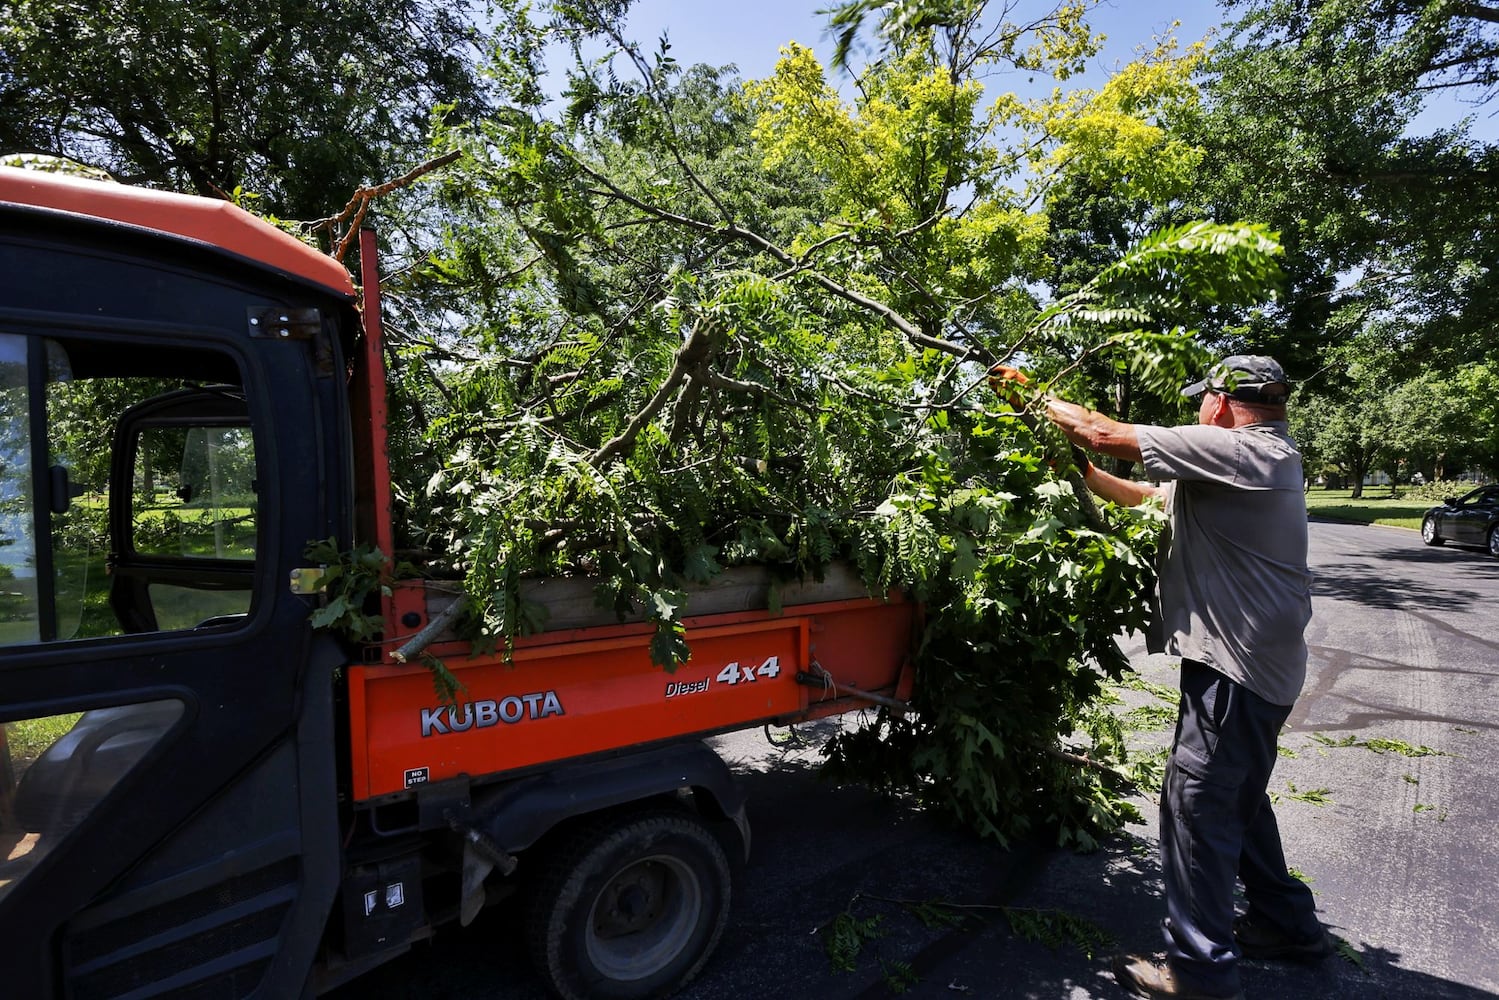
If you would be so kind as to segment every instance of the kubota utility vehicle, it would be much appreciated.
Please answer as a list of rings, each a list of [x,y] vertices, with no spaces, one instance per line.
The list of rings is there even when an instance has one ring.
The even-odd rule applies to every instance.
[[[16,169],[0,169],[0,919],[0,995],[12,998],[307,997],[349,980],[490,903],[520,907],[540,977],[562,997],[644,997],[672,991],[706,963],[727,922],[735,867],[751,846],[744,802],[730,771],[702,740],[715,733],[836,713],[905,694],[914,607],[897,596],[871,598],[852,577],[787,588],[772,614],[764,574],[727,574],[690,600],[690,663],[669,674],[650,662],[650,624],[598,615],[586,581],[539,580],[532,596],[553,609],[547,631],[518,639],[511,663],[440,635],[431,647],[463,684],[455,703],[439,700],[426,667],[391,658],[454,599],[452,589],[411,581],[383,600],[381,641],[358,647],[308,622],[323,595],[306,553],[313,539],[392,548],[379,294],[372,235],[363,234],[359,290],[342,264],[226,203]]]

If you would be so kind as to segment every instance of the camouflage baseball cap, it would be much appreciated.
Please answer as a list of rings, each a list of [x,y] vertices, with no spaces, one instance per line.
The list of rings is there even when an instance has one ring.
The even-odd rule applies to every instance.
[[[1253,355],[1234,355],[1226,358],[1211,369],[1207,376],[1182,389],[1184,396],[1195,397],[1208,390],[1224,393],[1232,398],[1247,402],[1274,405],[1285,404],[1293,388],[1280,364],[1272,357]]]

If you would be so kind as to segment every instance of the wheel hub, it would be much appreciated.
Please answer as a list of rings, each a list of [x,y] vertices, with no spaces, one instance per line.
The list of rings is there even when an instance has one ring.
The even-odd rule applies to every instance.
[[[635,933],[649,926],[659,918],[666,876],[660,865],[653,862],[644,862],[626,871],[607,888],[596,911],[595,932],[600,938],[610,938]]]
[[[615,874],[594,899],[585,944],[591,963],[610,978],[621,981],[639,981],[668,966],[688,946],[705,907],[704,890],[691,866],[679,858],[661,854],[637,860]]]

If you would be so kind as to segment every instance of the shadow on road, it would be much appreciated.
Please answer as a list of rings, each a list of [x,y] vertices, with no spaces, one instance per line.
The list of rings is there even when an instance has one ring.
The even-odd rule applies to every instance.
[[[677,996],[682,1000],[865,1000],[890,997],[996,1000],[1125,997],[1108,971],[1108,957],[1117,950],[1154,951],[1160,947],[1159,923],[1164,911],[1154,840],[1126,833],[1087,856],[1022,844],[1006,849],[941,824],[918,811],[858,788],[831,786],[816,777],[821,756],[807,748],[741,762],[737,772],[749,795],[755,841],[724,940],[704,972]],[[520,920],[500,907],[461,931],[444,933],[397,962],[332,994],[351,1000],[542,1000],[546,996],[526,963]],[[1365,1000],[1369,997],[1417,1000],[1493,1000],[1493,994],[1401,967],[1399,950],[1362,943],[1353,932],[1331,928],[1349,942],[1348,953],[1312,967],[1246,961],[1242,975],[1247,996],[1283,1000]],[[867,928],[837,969],[826,945],[841,915]]]
[[[807,782],[781,819],[756,818],[764,830],[725,946],[700,979],[679,996],[689,1000],[741,1000],[750,996],[794,1000],[872,1000],[899,995],[915,998],[1123,998],[1106,967],[1114,951],[1157,951],[1164,908],[1154,840],[1123,834],[1088,856],[1021,845],[1007,850],[960,832],[943,830],[918,813],[869,805],[856,790],[819,787],[811,771],[798,761],[789,774],[777,768],[745,777],[752,782]],[[1493,1000],[1489,993],[1401,967],[1399,951],[1367,945],[1351,932],[1333,927],[1348,943],[1346,954],[1312,967],[1252,961],[1242,966],[1246,996],[1284,1000],[1365,1000],[1369,997]],[[852,971],[835,970],[825,947],[830,924],[845,912],[853,920],[878,920],[876,929],[852,959]],[[761,788],[757,797],[785,799],[785,792]]]
[[[1382,609],[1466,609],[1492,600],[1485,593],[1463,584],[1499,582],[1499,561],[1484,553],[1457,552],[1446,550],[1393,551],[1376,553],[1377,560],[1391,563],[1389,574],[1376,574],[1367,563],[1320,563],[1314,569],[1313,596],[1345,601]]]
[[[1367,575],[1367,567],[1354,565],[1325,565],[1317,567],[1312,590],[1313,596],[1346,601],[1386,610],[1425,609],[1457,609],[1470,608],[1488,599],[1477,591],[1464,588],[1444,586],[1433,581],[1417,582],[1407,577],[1393,578],[1373,578]]]
[[[1322,562],[1314,566],[1313,595],[1383,609],[1467,609],[1488,600],[1483,592],[1492,590],[1491,584],[1499,581],[1499,561],[1480,548],[1423,545],[1416,533],[1384,530],[1315,518],[1310,522],[1357,530],[1369,561]],[[1388,566],[1388,572],[1381,572],[1380,566]]]
[[[1152,824],[1134,828],[1086,856],[1021,843],[1005,848],[949,828],[905,802],[819,780],[820,747],[844,722],[831,718],[787,730],[730,734],[711,741],[748,792],[753,853],[736,887],[731,922],[717,953],[680,1000],[872,1000],[900,995],[921,1000],[1125,1000],[1107,968],[1114,950],[1157,951],[1164,907]],[[1378,817],[1375,795],[1301,820],[1329,839],[1303,838],[1326,914],[1363,926],[1330,926],[1348,952],[1312,967],[1246,961],[1242,971],[1246,997],[1269,1000],[1495,1000],[1494,983],[1492,907],[1482,886],[1491,883],[1493,811],[1486,772],[1476,767],[1472,777],[1368,754],[1365,766],[1346,759],[1303,760],[1303,774],[1339,769],[1341,783],[1380,789],[1419,777],[1426,802],[1467,798],[1468,813],[1440,826],[1393,826],[1387,843],[1357,838]],[[1310,685],[1299,704],[1318,721],[1305,729],[1426,739],[1421,729],[1394,729],[1402,721],[1462,728],[1472,747],[1491,746],[1492,700],[1482,696],[1498,648],[1485,615],[1499,584],[1499,562],[1476,550],[1423,547],[1414,532],[1330,524],[1319,530],[1317,634]],[[448,930],[396,962],[332,994],[338,1000],[542,1000],[546,996],[527,964],[517,907],[498,906],[465,930]],[[835,969],[825,945],[839,916],[868,928],[843,953],[850,971]],[[1377,898],[1426,893],[1401,914],[1353,904],[1367,892]],[[1149,678],[1169,685],[1176,663],[1131,648],[1132,661],[1151,664]],[[1395,619],[1430,645],[1417,649]],[[1434,695],[1454,690],[1467,693],[1453,702]],[[1137,801],[1148,817],[1155,804]]]
[[[747,777],[751,782],[808,781],[796,794],[797,805],[778,820],[756,819],[766,834],[757,844],[749,885],[721,954],[682,996],[688,1000],[741,1000],[748,997],[805,1000],[872,1000],[899,995],[916,998],[1124,998],[1106,966],[1115,951],[1158,951],[1163,904],[1155,841],[1123,834],[1089,855],[1022,845],[1006,850],[963,833],[943,830],[921,815],[891,806],[871,807],[858,790],[819,787],[811,771],[798,762],[790,774],[777,769]],[[1346,943],[1343,954],[1314,967],[1247,961],[1242,968],[1246,996],[1284,1000],[1365,1000],[1370,997],[1460,1000],[1493,1000],[1493,994],[1402,967],[1399,950],[1368,945],[1350,930],[1331,928]],[[828,926],[841,912],[862,920],[879,918],[878,930],[853,960],[853,971],[835,971],[825,947]],[[946,914],[953,922],[921,918],[929,908]],[[757,792],[761,801],[785,796],[765,788]]]

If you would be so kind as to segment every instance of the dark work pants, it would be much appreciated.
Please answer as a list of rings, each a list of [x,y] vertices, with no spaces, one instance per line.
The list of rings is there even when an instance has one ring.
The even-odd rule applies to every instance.
[[[1321,933],[1310,888],[1288,874],[1278,829],[1266,790],[1277,755],[1277,738],[1291,707],[1273,705],[1200,662],[1182,660],[1179,720],[1161,798],[1161,845],[1167,911],[1166,940],[1168,957],[1179,976],[1207,992],[1231,995],[1238,991],[1237,952],[1232,935],[1235,876],[1243,881],[1251,915],[1299,938]]]

